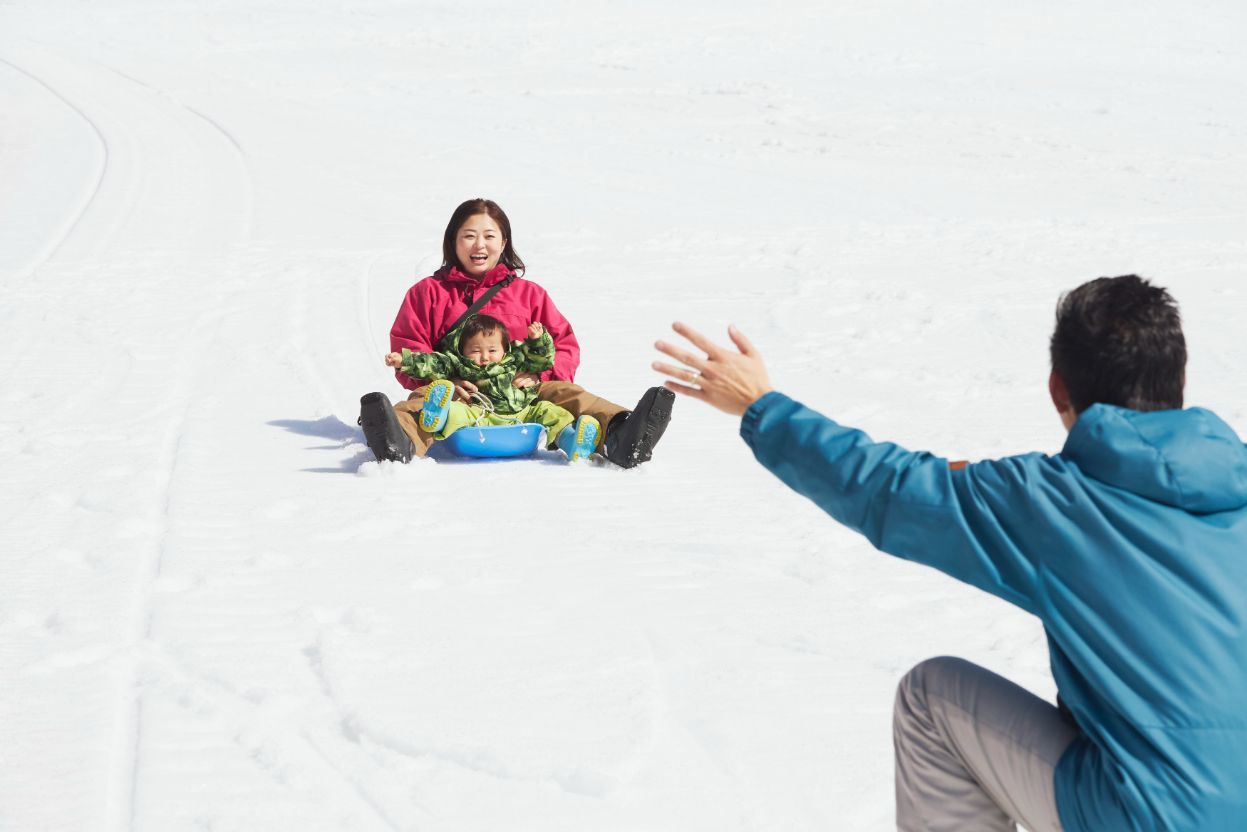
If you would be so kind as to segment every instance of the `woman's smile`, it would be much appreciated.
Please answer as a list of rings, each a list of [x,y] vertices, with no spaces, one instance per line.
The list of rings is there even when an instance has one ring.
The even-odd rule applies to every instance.
[[[456,236],[456,254],[462,271],[469,276],[477,279],[481,278],[496,266],[506,246],[506,241],[498,224],[487,214],[482,213],[471,216],[461,225]]]

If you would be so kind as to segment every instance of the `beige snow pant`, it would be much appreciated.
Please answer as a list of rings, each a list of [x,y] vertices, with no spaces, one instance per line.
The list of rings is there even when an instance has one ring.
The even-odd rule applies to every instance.
[[[595,395],[576,384],[569,382],[552,380],[540,383],[537,399],[549,402],[568,410],[575,418],[585,413],[597,419],[604,434],[612,419],[627,409]],[[419,415],[426,386],[413,391],[407,399],[394,405],[394,410],[400,425],[415,447],[415,456],[424,457],[434,440],[433,435],[419,428]]]
[[[894,712],[897,828],[903,832],[1007,832],[1019,824],[1032,832],[1059,832],[1062,828],[1055,803],[1054,770],[1063,753],[1079,732],[1061,716],[1057,708],[1002,677],[962,659],[943,657],[925,661],[911,670],[899,685]]]

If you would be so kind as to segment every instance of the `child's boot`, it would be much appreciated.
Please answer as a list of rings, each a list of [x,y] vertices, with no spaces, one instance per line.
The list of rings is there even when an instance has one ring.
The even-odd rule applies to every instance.
[[[390,402],[386,396],[380,392],[368,393],[361,398],[361,409],[358,424],[362,427],[367,444],[378,461],[386,461],[409,462],[414,454],[414,444],[401,428]]]
[[[565,427],[559,434],[556,440],[557,447],[565,453],[570,461],[575,461],[588,458],[596,450],[601,432],[600,424],[594,417],[587,415],[581,415],[572,424]]]
[[[430,433],[436,433],[446,424],[449,406],[454,397],[454,386],[449,380],[438,380],[431,383],[427,388],[424,395],[420,419],[420,427]]]

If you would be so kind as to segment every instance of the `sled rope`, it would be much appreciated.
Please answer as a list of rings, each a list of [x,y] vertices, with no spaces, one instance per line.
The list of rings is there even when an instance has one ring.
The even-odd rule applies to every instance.
[[[481,407],[481,413],[475,417],[474,426],[479,427],[488,426],[485,421],[486,417],[492,415],[501,418],[505,418],[515,423],[519,423],[517,418],[495,413],[496,409],[492,401],[478,391],[471,392],[471,399]]]

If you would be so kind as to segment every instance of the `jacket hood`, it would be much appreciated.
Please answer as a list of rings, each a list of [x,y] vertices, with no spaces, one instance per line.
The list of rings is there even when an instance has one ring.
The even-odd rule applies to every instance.
[[[1247,450],[1233,430],[1215,414],[1202,408],[1141,412],[1097,403],[1083,412],[1071,429],[1061,456],[1075,463],[1087,476],[1106,484],[1164,504],[1203,514],[1247,507]]]
[[[506,265],[499,263],[478,280],[467,275],[456,266],[446,266],[435,272],[434,276],[448,283],[463,284],[473,287],[487,287],[499,282],[512,273],[511,269]]]

